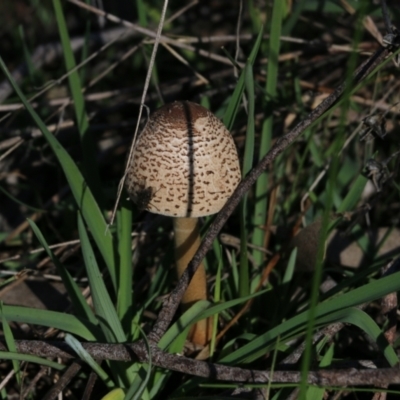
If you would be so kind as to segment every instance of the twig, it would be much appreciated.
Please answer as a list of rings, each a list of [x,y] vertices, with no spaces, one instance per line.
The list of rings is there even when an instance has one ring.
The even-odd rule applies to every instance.
[[[91,372],[85,388],[82,398],[82,400],[89,400],[95,384],[97,379],[97,374],[92,371]]]
[[[326,327],[320,331],[315,333],[312,339],[312,344],[314,344],[320,340],[324,336],[331,338],[346,325],[343,323],[337,323]],[[293,352],[282,361],[279,365],[282,366],[289,364],[296,364],[299,360],[305,349],[307,343],[302,342]]]
[[[271,371],[259,371],[210,363],[203,361],[191,359],[177,355],[165,353],[155,345],[151,344],[152,361],[155,366],[195,376],[216,380],[249,383],[265,383],[269,382],[290,383],[298,383],[301,379],[301,372],[285,370]],[[382,387],[391,384],[400,384],[400,369],[396,368],[363,369],[358,367],[348,369],[324,370],[309,371],[308,378],[308,383],[321,386],[348,386],[371,385]],[[137,361],[148,362],[148,349],[142,340],[131,344],[115,344],[81,343],[85,350],[95,358],[128,362]],[[29,341],[16,341],[18,353],[31,354],[43,357],[58,357],[70,359],[75,357],[72,349],[64,342],[59,342]],[[5,346],[0,343],[0,350],[6,350]]]
[[[82,366],[79,360],[75,360],[66,370],[60,378],[46,394],[43,398],[43,400],[53,400],[57,398],[57,397],[77,374],[80,370]]]
[[[4,377],[0,383],[0,390],[3,390],[7,384],[13,377],[15,374],[15,370],[13,369],[11,369],[9,373]]]
[[[166,43],[162,43],[162,46],[170,52],[177,60],[190,69],[199,80],[201,83],[206,85],[209,84],[209,80],[195,70],[195,68],[191,66],[187,60],[179,54],[179,53]]]
[[[48,369],[47,367],[42,366],[35,376],[29,383],[29,384],[24,390],[21,395],[22,399],[25,399],[33,389],[36,385],[43,375],[45,375]]]
[[[182,297],[192,277],[226,221],[239,203],[244,194],[248,192],[257,179],[261,174],[273,161],[280,154],[299,137],[301,133],[313,123],[325,112],[337,102],[347,87],[344,82],[328,97],[291,131],[277,140],[272,148],[254,168],[249,173],[238,186],[236,190],[212,223],[197,252],[185,271],[182,275],[177,285],[165,301],[152,331],[149,335],[149,339],[157,343],[168,328],[180,303]],[[354,74],[351,83],[354,86],[360,83],[388,54],[388,50],[384,48],[379,48],[374,54],[361,64]]]
[[[166,26],[168,24],[169,24],[177,18],[193,7],[199,3],[199,0],[193,0],[192,2],[186,5],[176,12],[169,18],[165,21]]]

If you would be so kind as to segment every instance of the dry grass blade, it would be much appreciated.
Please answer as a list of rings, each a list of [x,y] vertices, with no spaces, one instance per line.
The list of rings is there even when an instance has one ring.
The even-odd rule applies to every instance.
[[[81,362],[75,360],[66,370],[56,383],[50,390],[43,398],[43,400],[55,400],[61,393],[76,375],[78,374],[82,367]]]
[[[145,80],[141,102],[135,131],[126,164],[127,167],[131,162],[134,148],[140,124],[142,114],[147,92],[149,85],[159,44],[161,36],[162,29],[164,24],[165,16],[168,4],[168,0],[164,0],[164,3],[156,35],[155,41],[152,52],[150,61]],[[110,220],[110,225],[113,224],[122,192],[126,177],[127,173],[127,168],[126,167],[122,178],[118,186],[118,190],[112,214]]]
[[[157,35],[154,31],[144,28],[140,26],[121,19],[110,14],[102,11],[94,7],[88,5],[77,0],[67,0],[70,2],[80,7],[88,10],[98,15],[103,16],[113,22],[121,24],[125,26],[133,29],[138,32],[157,40]],[[192,52],[197,53],[202,56],[219,62],[227,65],[231,65],[231,61],[226,57],[221,56],[202,49],[198,49],[194,47],[181,42],[178,40],[161,35],[158,40]],[[244,67],[243,63],[238,64],[242,67]]]
[[[181,56],[170,46],[166,43],[161,43],[163,47],[169,51],[173,56],[192,71],[202,84],[209,84],[209,80],[202,75],[193,68],[188,62],[188,61]]]

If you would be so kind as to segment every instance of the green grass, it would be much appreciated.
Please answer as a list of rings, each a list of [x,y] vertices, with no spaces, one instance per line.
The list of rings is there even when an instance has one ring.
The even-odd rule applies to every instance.
[[[37,72],[32,64],[32,48],[38,38],[34,34],[28,43],[27,27],[13,26],[13,33],[21,59],[29,63],[26,77],[18,84],[10,73],[14,66],[0,45],[0,69],[15,91],[9,102],[21,102],[25,109],[7,123],[15,136],[16,129],[39,128],[43,136],[27,140],[15,156],[22,163],[4,171],[16,178],[1,181],[0,194],[30,224],[7,243],[8,231],[0,232],[1,246],[11,254],[20,253],[21,259],[5,264],[0,276],[0,291],[17,280],[3,273],[7,270],[33,269],[38,276],[56,275],[63,283],[73,309],[65,311],[1,304],[2,339],[8,347],[0,355],[16,373],[14,387],[20,388],[22,363],[43,365],[60,372],[64,366],[37,356],[17,354],[15,341],[19,323],[55,329],[66,335],[66,340],[88,367],[75,379],[78,397],[83,393],[87,371],[94,370],[101,379],[93,398],[116,399],[224,398],[227,389],[240,387],[239,383],[213,382],[190,375],[182,376],[152,363],[104,361],[100,364],[84,351],[79,341],[122,343],[142,339],[151,354],[147,336],[161,307],[163,298],[177,283],[172,271],[173,255],[170,220],[139,211],[122,192],[114,226],[107,226],[134,128],[125,129],[121,123],[136,119],[141,91],[147,70],[147,59],[154,43],[145,43],[142,49],[110,71],[84,94],[85,80],[103,72],[139,40],[116,43],[78,69],[77,54],[86,59],[95,51],[88,40],[96,23],[87,21],[82,28],[84,44],[79,53],[74,53],[69,42],[75,34],[69,25],[75,16],[63,1],[53,0],[51,8],[34,1],[39,22],[46,20],[62,47],[62,60]],[[369,230],[388,225],[396,227],[400,188],[388,180],[381,194],[368,201],[362,196],[368,182],[364,166],[369,153],[382,162],[398,149],[394,135],[366,144],[356,136],[344,148],[344,144],[370,110],[353,95],[393,105],[398,100],[395,93],[384,98],[390,87],[391,63],[386,61],[367,81],[345,92],[344,98],[306,130],[298,141],[280,155],[246,195],[222,231],[238,239],[239,248],[218,239],[206,257],[211,297],[178,314],[157,346],[167,352],[189,356],[184,341],[192,323],[211,316],[214,322],[209,361],[237,367],[280,370],[280,362],[305,341],[306,349],[298,367],[303,379],[295,385],[269,383],[263,386],[271,399],[286,399],[294,388],[300,389],[299,399],[321,399],[344,388],[322,388],[306,384],[307,372],[317,366],[330,369],[336,361],[348,359],[381,358],[391,366],[398,364],[397,343],[388,343],[382,334],[384,323],[376,317],[382,297],[400,290],[400,272],[381,278],[379,271],[388,262],[370,249]],[[291,10],[287,2],[276,0],[262,10],[257,2],[250,0],[242,21],[242,31],[255,33],[251,40],[241,42],[242,53],[238,79],[214,77],[213,73],[234,68],[188,51],[182,52],[196,71],[211,79],[209,85],[200,85],[193,73],[159,46],[146,105],[152,110],[163,101],[185,98],[202,104],[215,112],[234,135],[241,158],[242,176],[246,176],[277,140],[306,116],[314,99],[323,91],[347,80],[365,56],[355,52],[341,53],[342,58],[317,50],[279,62],[279,57],[307,47],[316,38],[331,34],[333,42],[355,46],[370,39],[360,22],[365,13],[380,23],[378,9],[364,2],[348,1],[358,12],[351,19],[335,1],[326,1],[320,10],[316,1],[298,1]],[[359,244],[372,260],[361,269],[347,270],[333,264],[324,257],[324,244],[331,230],[339,228],[359,234]],[[302,249],[289,249],[293,227],[322,219],[322,223],[315,248],[316,264],[313,276],[301,275],[295,266]],[[217,32],[214,17],[233,36],[236,28],[236,14],[204,6],[211,14],[202,28],[180,17],[168,24],[163,33],[208,37],[206,23]],[[34,81],[55,81],[67,71],[69,82],[56,85],[71,103],[56,115],[49,99],[29,103]],[[163,2],[140,1],[128,7],[141,26],[155,29]],[[348,326],[334,338],[323,338],[312,344],[315,331],[340,321]],[[53,244],[79,238],[79,248],[69,257],[49,246]],[[338,285],[324,294],[318,290],[328,271],[333,271]],[[232,321],[249,300],[252,307],[217,341],[218,332]],[[48,125],[62,123],[65,118],[74,122],[74,130],[52,132]],[[234,59],[235,42],[224,44],[228,62]],[[346,34],[339,34],[338,18],[349,18]],[[280,40],[282,34],[306,40],[305,45]],[[272,255],[282,256],[277,266],[269,271]],[[210,52],[223,55],[219,45],[208,44]],[[44,203],[62,188],[66,190],[54,202]],[[40,271],[35,264],[48,256],[49,263]],[[110,94],[101,100],[86,99],[85,95]],[[355,399],[360,388],[348,387],[346,391]],[[40,246],[44,255],[29,255],[29,251]],[[166,18],[179,10],[171,3]],[[309,81],[315,85],[315,91],[303,86]],[[396,127],[396,113],[388,117]],[[394,159],[388,169],[396,173]],[[7,388],[0,392],[1,399],[6,398]],[[356,307],[371,303],[364,311]],[[365,336],[375,345],[372,351]],[[361,342],[357,349],[348,343]],[[262,251],[267,243],[270,255]],[[339,77],[329,80],[332,71]],[[268,275],[264,287],[258,285]],[[370,397],[377,390],[368,388]],[[371,205],[368,215],[362,211]],[[159,87],[164,99],[158,98]]]
[[[266,82],[264,103],[265,111],[265,116],[262,127],[260,144],[258,154],[258,160],[261,160],[271,147],[271,142],[273,127],[273,111],[274,107],[277,102],[278,73],[279,65],[278,59],[281,44],[280,39],[282,27],[284,8],[284,2],[275,1],[273,7],[271,19],[269,46],[268,49],[268,60],[266,72],[267,76]],[[258,178],[255,189],[256,204],[254,208],[253,225],[254,232],[252,238],[252,244],[263,247],[265,240],[267,220],[268,196],[268,173],[265,172]],[[253,255],[259,265],[264,261],[264,253],[254,250]]]

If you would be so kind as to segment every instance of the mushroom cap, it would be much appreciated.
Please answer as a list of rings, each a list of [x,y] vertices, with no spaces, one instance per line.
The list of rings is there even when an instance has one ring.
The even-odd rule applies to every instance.
[[[204,107],[188,101],[176,101],[160,108],[151,115],[145,127],[138,138],[128,170],[126,181],[126,187],[130,197],[139,207],[154,213],[175,217],[199,217],[216,213],[222,208],[237,186],[241,179],[240,167],[236,148],[232,136],[220,120]]]

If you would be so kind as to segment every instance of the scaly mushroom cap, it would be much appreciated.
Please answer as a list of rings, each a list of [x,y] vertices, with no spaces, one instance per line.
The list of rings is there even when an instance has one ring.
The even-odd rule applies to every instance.
[[[232,136],[220,120],[204,107],[194,103],[177,101],[166,105],[155,111],[150,117],[135,146],[126,181],[126,188],[132,200],[142,209],[155,213],[175,217],[197,217],[217,213],[224,205],[239,183],[241,176],[237,152]]]

